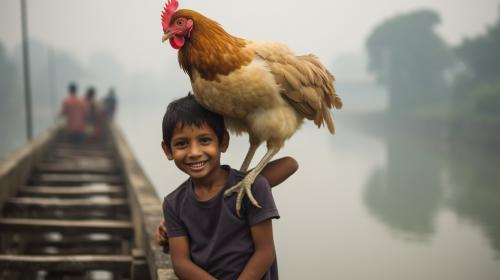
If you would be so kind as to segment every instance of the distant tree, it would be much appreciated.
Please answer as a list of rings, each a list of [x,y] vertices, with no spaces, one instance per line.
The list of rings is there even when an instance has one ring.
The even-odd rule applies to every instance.
[[[434,28],[440,21],[440,17],[436,12],[429,10],[421,10],[391,18],[376,27],[369,37],[366,43],[369,59],[368,70],[376,75],[377,81],[388,89],[390,98],[389,109],[394,112],[423,111],[430,107],[435,108],[437,104],[446,104],[449,92],[445,77],[446,71],[453,63],[452,53],[442,38],[435,32]]]
[[[455,88],[455,103],[460,110],[470,110],[475,114],[500,115],[500,17],[495,24],[487,29],[486,33],[471,39],[466,39],[454,49],[457,56],[465,65],[465,70],[456,81]]]

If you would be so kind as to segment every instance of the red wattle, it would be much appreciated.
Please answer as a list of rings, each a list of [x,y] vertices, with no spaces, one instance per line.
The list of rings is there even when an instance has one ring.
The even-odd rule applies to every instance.
[[[182,36],[173,36],[169,41],[171,45],[174,49],[179,49],[183,46],[185,42],[185,38]]]

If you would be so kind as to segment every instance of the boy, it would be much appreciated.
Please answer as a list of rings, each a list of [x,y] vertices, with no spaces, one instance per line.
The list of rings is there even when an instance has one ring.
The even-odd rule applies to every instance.
[[[203,109],[190,95],[173,102],[169,105],[162,124],[163,134],[162,147],[168,159],[173,161],[180,170],[191,177],[165,198],[163,206],[164,216],[168,230],[170,252],[175,272],[180,279],[278,279],[271,219],[279,217],[271,192],[269,184],[265,178],[259,176],[252,186],[252,192],[263,208],[258,208],[251,205],[247,198],[243,201],[242,216],[238,217],[235,211],[236,196],[224,197],[224,190],[236,184],[245,174],[220,164],[220,155],[228,149],[229,137],[222,116]],[[274,162],[275,169],[280,170],[279,163]],[[284,178],[271,178],[276,182]]]

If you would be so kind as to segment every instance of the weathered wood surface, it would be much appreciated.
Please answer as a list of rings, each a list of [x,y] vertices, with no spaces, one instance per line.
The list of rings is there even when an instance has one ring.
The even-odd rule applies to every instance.
[[[70,239],[66,238],[61,240],[45,240],[41,239],[37,240],[31,240],[27,243],[27,247],[31,248],[32,247],[44,247],[69,248],[79,246],[77,247],[102,246],[108,247],[106,246],[116,247],[121,246],[123,240],[116,238],[102,239],[80,238],[72,238]]]
[[[7,199],[15,194],[19,187],[25,183],[32,169],[41,159],[46,152],[48,148],[54,140],[57,133],[62,126],[58,125],[48,131],[31,142],[21,147],[13,152],[0,162],[0,210]]]
[[[0,231],[16,231],[49,232],[61,232],[84,233],[98,233],[117,234],[125,236],[131,236],[132,234],[133,228],[131,223],[127,221],[105,220],[58,220],[44,219],[0,218]]]
[[[128,209],[128,202],[124,199],[108,199],[104,200],[100,199],[75,199],[71,198],[67,199],[53,198],[43,198],[21,197],[15,197],[8,200],[6,207],[17,209],[57,209],[62,210],[67,209],[71,210],[76,208],[81,211],[90,210],[122,211]]]
[[[0,269],[44,270],[53,271],[72,271],[76,272],[80,271],[99,270],[122,271],[126,271],[131,267],[132,259],[133,259],[131,255],[72,255],[58,256],[36,255],[0,255]]]
[[[51,156],[57,157],[80,158],[90,157],[91,159],[92,157],[99,158],[108,158],[112,156],[111,152],[108,150],[100,148],[94,148],[88,147],[83,150],[77,149],[75,147],[67,148],[62,148],[58,144],[58,147],[52,151]]]
[[[69,161],[50,162],[46,162],[37,166],[36,169],[37,172],[54,173],[101,173],[106,174],[111,173],[115,173],[119,171],[112,161],[104,158],[94,159],[89,159],[82,158]]]
[[[120,176],[111,175],[93,174],[85,174],[87,173],[79,174],[61,174],[43,173],[34,175],[30,180],[32,184],[43,185],[60,185],[79,184],[77,185],[88,184],[98,182],[110,184],[121,184],[122,180]]]
[[[0,221],[0,267],[0,279],[18,279],[16,275],[21,275],[25,280],[35,274],[24,274],[24,267],[29,266],[31,270],[59,271],[63,274],[68,271],[83,273],[90,270],[113,270],[115,279],[177,279],[173,271],[170,256],[164,253],[155,241],[155,230],[162,217],[161,202],[153,187],[134,157],[118,128],[112,127],[109,134],[111,142],[80,146],[66,144],[60,141],[54,141],[55,131],[32,143],[6,162],[0,162],[0,206],[2,210]],[[6,274],[1,273],[6,268]]]
[[[91,185],[89,186],[81,186],[77,188],[73,187],[62,187],[64,186],[56,187],[41,186],[33,187],[35,186],[26,187],[19,191],[19,195],[23,196],[40,197],[79,197],[98,196],[121,197],[125,196],[125,193],[122,187],[113,186],[105,185]]]

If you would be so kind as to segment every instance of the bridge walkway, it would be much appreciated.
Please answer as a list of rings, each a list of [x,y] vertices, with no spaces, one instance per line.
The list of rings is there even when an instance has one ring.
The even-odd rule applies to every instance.
[[[157,268],[150,269],[156,265],[148,262],[144,246],[139,246],[140,238],[147,235],[137,221],[148,217],[137,217],[137,208],[131,201],[137,200],[136,193],[130,191],[129,177],[122,161],[116,151],[116,143],[108,141],[102,144],[84,145],[73,145],[56,136],[39,161],[34,164],[24,183],[14,188],[13,195],[3,198],[0,220],[0,279],[72,279],[175,279],[172,273],[158,273]]]

